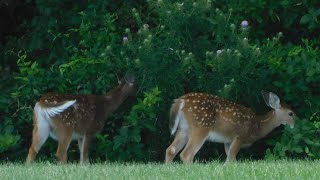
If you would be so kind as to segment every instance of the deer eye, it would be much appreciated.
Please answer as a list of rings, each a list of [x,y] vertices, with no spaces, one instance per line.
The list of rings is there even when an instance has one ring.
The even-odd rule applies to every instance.
[[[293,112],[289,112],[288,114],[289,116],[293,116],[295,114]]]

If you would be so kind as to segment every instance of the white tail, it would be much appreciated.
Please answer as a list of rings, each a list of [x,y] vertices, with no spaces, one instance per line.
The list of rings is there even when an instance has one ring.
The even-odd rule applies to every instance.
[[[181,111],[184,106],[184,100],[180,100],[181,101],[179,102],[180,103],[176,102],[175,105],[177,107],[172,107],[170,111],[170,118],[171,122],[169,123],[169,127],[171,131],[171,133],[173,136],[176,131],[178,127],[180,120],[183,119],[183,115],[182,111]],[[180,101],[178,99],[177,101]],[[179,109],[176,109],[177,108]]]
[[[134,82],[134,76],[126,76],[125,79],[119,82],[120,84],[104,95],[72,95],[52,93],[48,93],[42,96],[42,97],[36,104],[33,111],[33,119],[34,125],[32,137],[32,143],[30,147],[27,159],[27,163],[31,163],[34,159],[42,146],[49,136],[58,141],[58,148],[56,154],[58,160],[64,163],[67,161],[67,152],[69,145],[72,140],[77,140],[79,145],[80,153],[80,162],[83,163],[88,161],[88,147],[92,138],[94,137],[96,133],[102,129],[106,120],[108,115],[119,107],[122,102],[131,94],[135,91]]]
[[[61,103],[59,106],[54,107],[43,107],[38,103],[37,102],[34,108],[35,112],[37,113],[37,117],[42,116],[44,116],[44,118],[48,118],[53,117],[59,114],[68,108],[76,103],[76,100],[69,100],[71,101],[66,101]]]
[[[205,141],[224,143],[225,151],[227,155],[227,161],[236,160],[236,156],[241,147],[247,147],[257,140],[265,136],[275,128],[282,124],[289,124],[292,128],[294,125],[294,113],[289,109],[281,106],[278,96],[270,92],[271,93],[262,92],[263,97],[267,105],[273,109],[265,115],[258,116],[249,109],[241,105],[236,104],[220,97],[202,93],[189,93],[175,100],[170,109],[170,118],[169,127],[173,135],[175,132],[175,138],[172,144],[167,148],[165,161],[170,164],[179,151],[185,146],[184,150],[181,152],[180,157],[184,163],[188,163],[192,162],[195,155],[202,146]]]

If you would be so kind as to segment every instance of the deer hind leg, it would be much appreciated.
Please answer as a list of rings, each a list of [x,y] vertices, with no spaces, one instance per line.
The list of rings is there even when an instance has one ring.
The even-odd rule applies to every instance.
[[[50,129],[50,127],[48,121],[42,116],[40,116],[38,117],[34,109],[33,114],[33,119],[34,125],[32,135],[32,143],[29,149],[28,155],[26,161],[27,164],[30,164],[35,158],[40,149],[47,139],[49,135]]]
[[[66,163],[67,161],[67,151],[71,142],[72,138],[73,130],[69,128],[62,128],[57,128],[57,130],[59,129],[58,134],[58,146],[56,154],[57,159],[62,163]]]
[[[88,163],[89,161],[88,155],[89,153],[89,145],[91,141],[92,137],[91,136],[87,136],[85,135],[80,139],[78,139],[78,143],[80,152],[80,164]]]
[[[236,157],[240,149],[242,142],[240,138],[238,137],[236,137],[232,142],[230,146],[229,150],[227,154],[227,158],[226,163],[228,162],[235,161],[236,159]]]
[[[176,134],[175,138],[171,145],[166,149],[166,153],[165,162],[167,163],[171,163],[178,152],[180,152],[182,148],[186,145],[188,139],[187,132],[186,132],[182,130],[178,130]]]
[[[208,137],[209,131],[205,129],[197,129],[193,128],[189,136],[189,139],[186,146],[182,152],[181,151],[180,157],[183,162],[184,163],[186,164],[194,162],[193,161],[194,157],[196,154],[200,149]]]

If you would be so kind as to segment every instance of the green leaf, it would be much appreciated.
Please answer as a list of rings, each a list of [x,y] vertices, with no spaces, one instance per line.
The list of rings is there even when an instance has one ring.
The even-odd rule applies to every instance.
[[[306,24],[313,18],[308,14],[304,15],[300,20],[300,24]]]
[[[303,151],[304,150],[300,147],[296,147],[292,149],[294,152],[298,153],[302,153]]]
[[[31,66],[32,71],[33,70],[37,67],[38,63],[35,61],[34,61]]]
[[[309,151],[309,148],[307,147],[305,147],[305,151],[308,155]]]

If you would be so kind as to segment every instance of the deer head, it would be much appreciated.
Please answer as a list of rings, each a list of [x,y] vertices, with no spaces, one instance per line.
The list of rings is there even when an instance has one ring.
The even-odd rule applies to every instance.
[[[106,93],[104,98],[108,103],[106,106],[106,113],[109,113],[113,111],[118,108],[119,105],[129,96],[134,96],[136,91],[135,77],[131,74],[126,74],[120,81],[118,78],[118,86]]]
[[[135,82],[135,78],[133,74],[126,74],[124,78],[120,81],[120,85],[122,86],[123,92],[125,92],[130,96],[136,95],[135,94],[136,89]]]
[[[279,123],[280,124],[286,125],[287,123],[292,129],[294,126],[294,122],[295,114],[291,109],[284,107],[280,104],[280,100],[278,96],[275,94],[271,92],[268,93],[264,91],[261,91],[261,93],[266,104],[274,110],[275,116]]]

